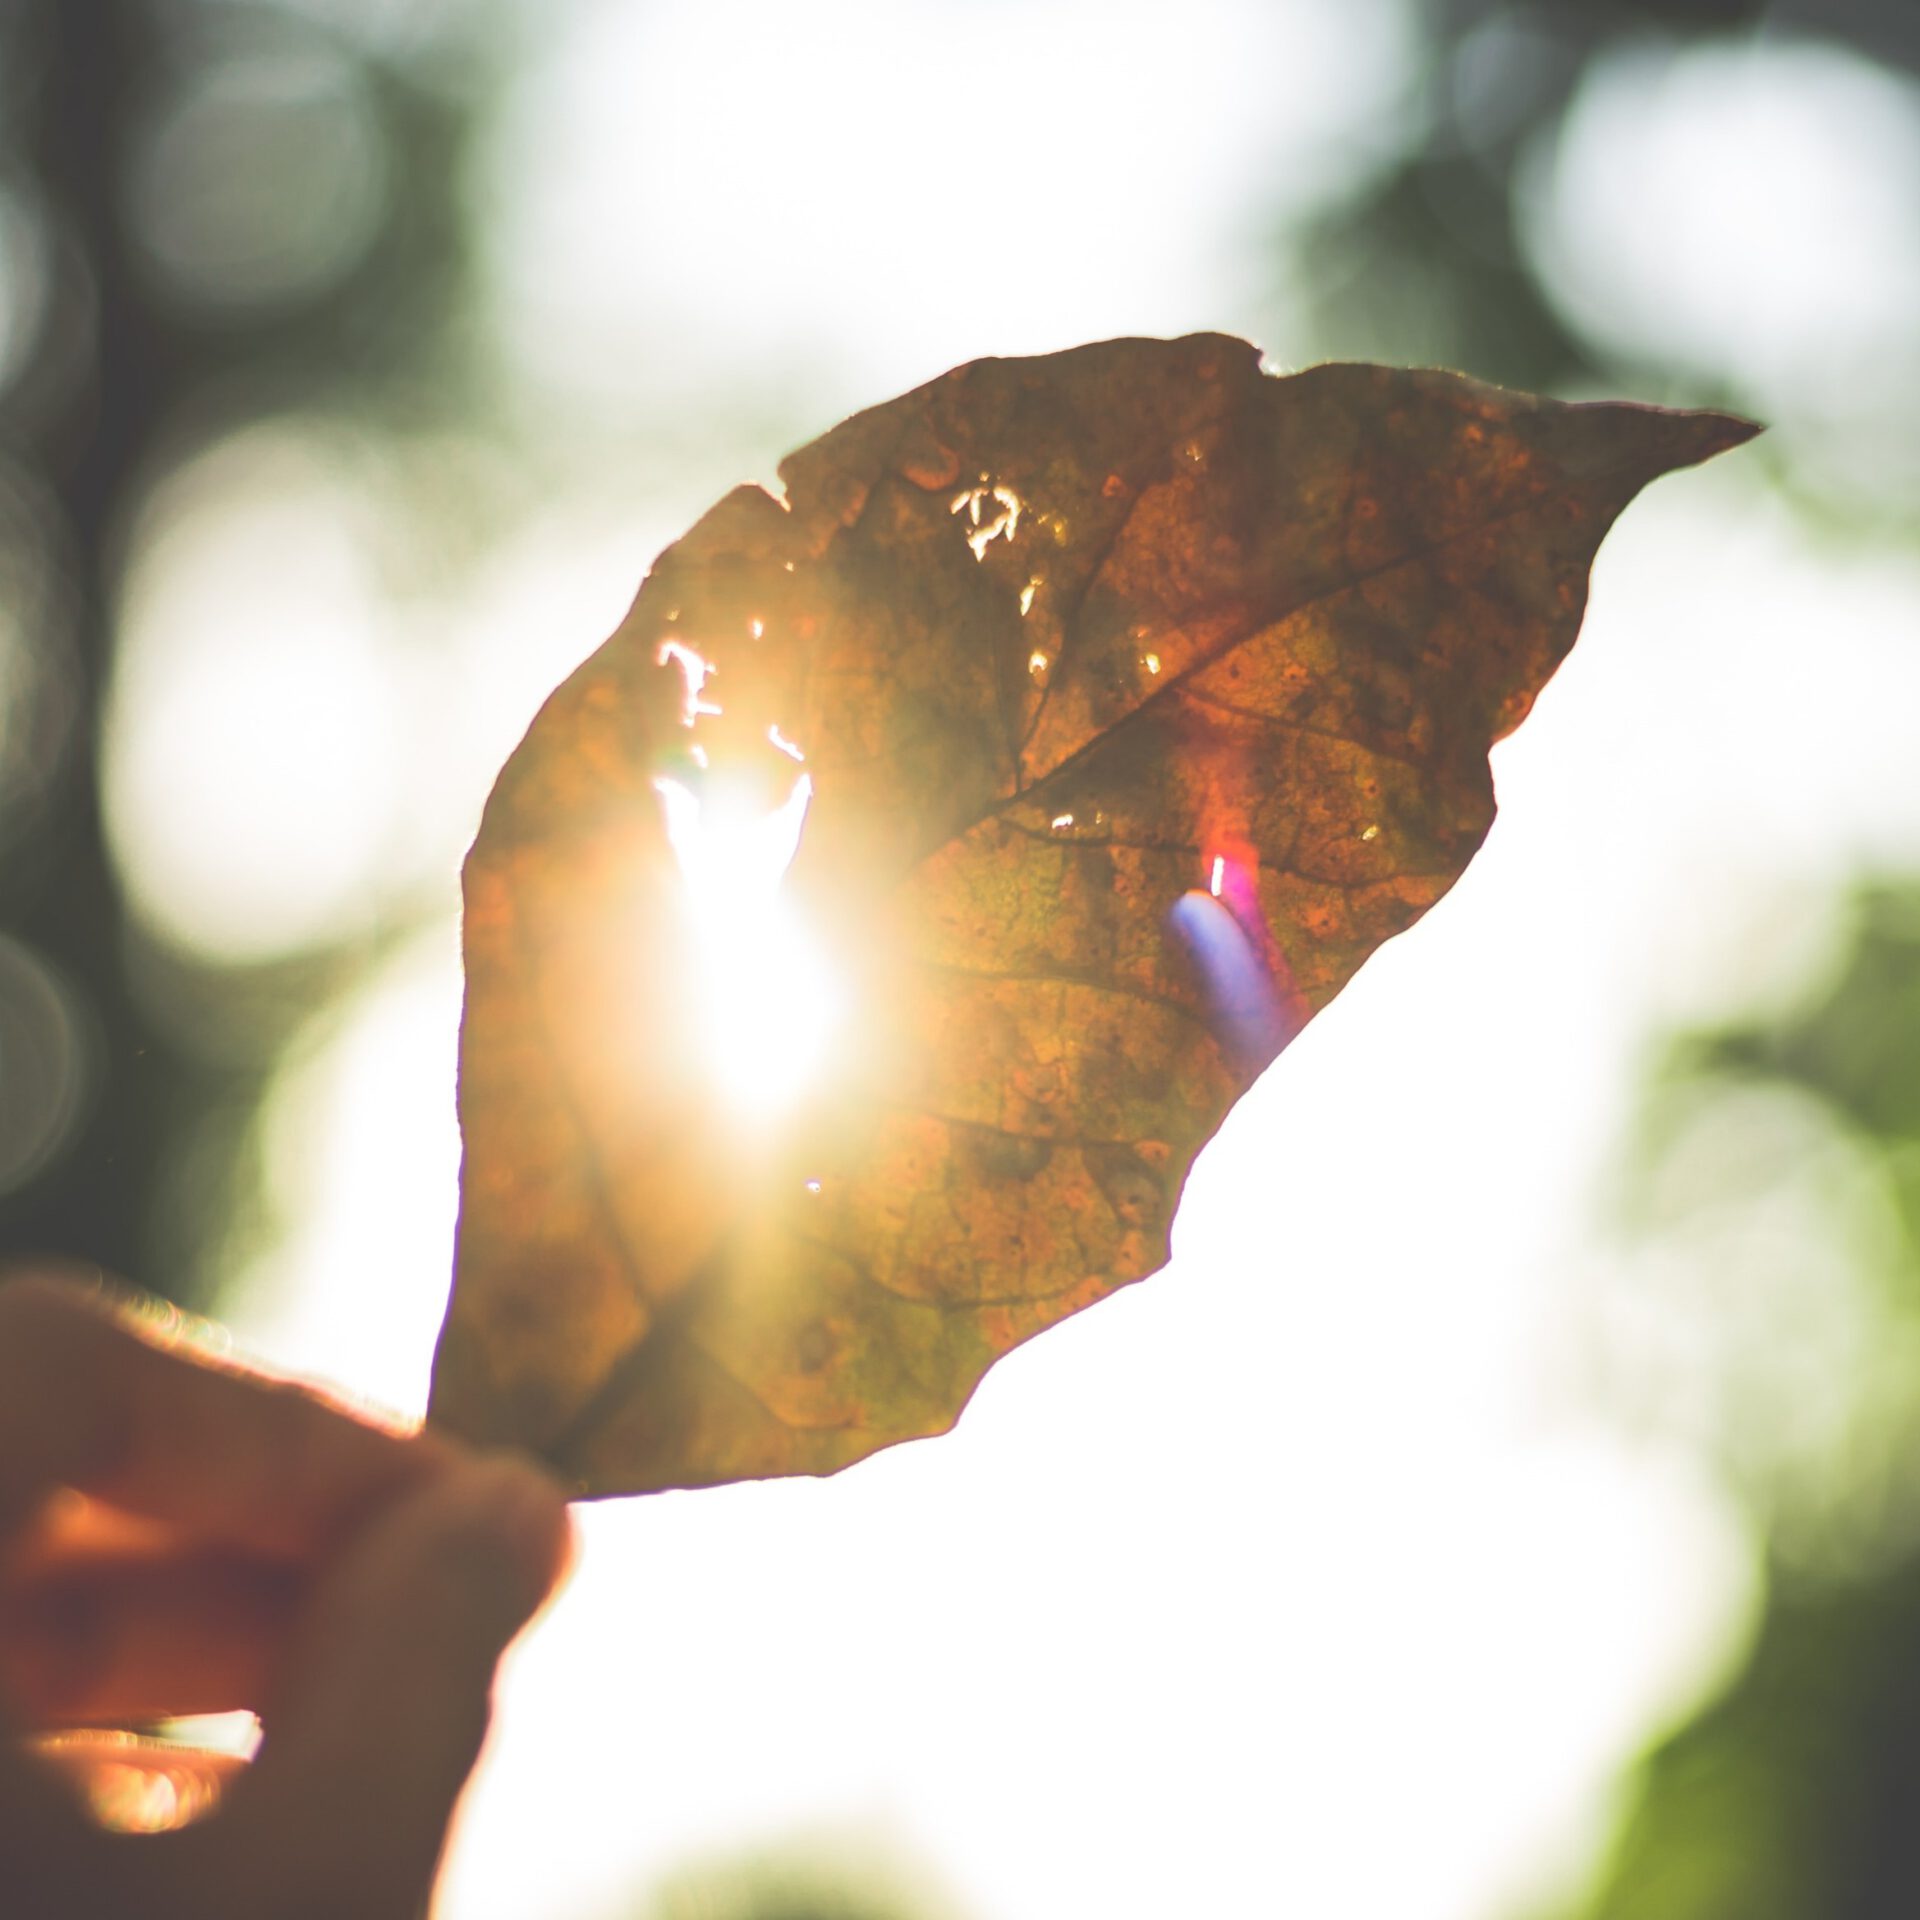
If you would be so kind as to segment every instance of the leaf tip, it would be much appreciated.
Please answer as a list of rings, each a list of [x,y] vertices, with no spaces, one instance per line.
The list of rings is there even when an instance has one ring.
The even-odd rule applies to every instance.
[[[1698,423],[1703,444],[1696,458],[1702,460],[1743,445],[1768,430],[1767,424],[1737,415],[1710,411],[1704,411],[1683,416]]]
[[[1762,424],[1737,415],[1711,410],[1690,410],[1643,407],[1634,409],[1648,430],[1643,443],[1651,459],[1653,473],[1665,473],[1701,463],[1748,442],[1765,429]]]

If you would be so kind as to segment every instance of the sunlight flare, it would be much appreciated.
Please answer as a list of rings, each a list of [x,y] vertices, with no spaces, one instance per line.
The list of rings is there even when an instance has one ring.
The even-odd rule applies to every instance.
[[[820,944],[784,892],[782,882],[794,856],[812,795],[812,776],[802,773],[778,808],[757,811],[715,782],[702,795],[666,776],[653,781],[664,808],[667,832],[685,884],[696,954],[694,976],[700,1024],[727,1105],[751,1121],[767,1121],[788,1110],[818,1074],[843,1010],[843,996]]]

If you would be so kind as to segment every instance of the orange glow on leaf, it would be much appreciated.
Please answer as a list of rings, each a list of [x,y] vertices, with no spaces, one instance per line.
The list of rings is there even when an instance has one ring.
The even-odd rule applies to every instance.
[[[977,362],[839,427],[783,462],[784,498],[737,488],[662,557],[618,632],[551,699],[501,775],[466,871],[462,1206],[456,1290],[434,1367],[433,1416],[472,1439],[530,1447],[595,1494],[837,1469],[891,1442],[946,1429],[996,1356],[1163,1264],[1186,1170],[1243,1090],[1384,941],[1413,924],[1466,867],[1493,817],[1486,749],[1518,720],[1575,639],[1592,555],[1614,518],[1648,479],[1737,444],[1753,430],[1720,415],[1537,400],[1445,373],[1334,365],[1277,378],[1246,343],[1206,335]],[[1046,598],[1007,548],[1045,545]]]

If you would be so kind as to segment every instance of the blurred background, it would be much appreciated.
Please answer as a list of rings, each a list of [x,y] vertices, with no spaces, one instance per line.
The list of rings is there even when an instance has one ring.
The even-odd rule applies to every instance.
[[[1772,427],[1742,452],[1655,484],[1608,539],[1577,652],[1495,764],[1503,814],[1466,880],[1376,960],[1244,1101],[1194,1174],[1169,1270],[1003,1362],[950,1439],[895,1450],[836,1480],[669,1495],[592,1509],[576,1583],[518,1654],[447,1876],[451,1920],[1036,1920],[1291,1912],[1335,1920],[1829,1920],[1920,1912],[1920,17],[1911,1],[970,0],[6,0],[0,7],[0,1244],[102,1264],[228,1323],[244,1350],[397,1408],[422,1405],[454,1219],[457,866],[493,774],[544,694],[614,626],[651,558],[723,490],[851,412],[975,356],[1209,327],[1247,334],[1283,369],[1335,357],[1440,364],[1551,393],[1732,407]]]

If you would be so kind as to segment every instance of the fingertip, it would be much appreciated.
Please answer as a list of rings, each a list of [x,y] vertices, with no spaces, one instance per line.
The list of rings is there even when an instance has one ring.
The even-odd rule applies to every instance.
[[[303,1649],[307,1674],[331,1674],[378,1695],[378,1669],[423,1661],[442,1672],[447,1688],[489,1684],[494,1663],[554,1591],[570,1559],[572,1526],[562,1491],[529,1461],[505,1454],[457,1456],[373,1520],[317,1593]]]
[[[531,1617],[560,1586],[571,1566],[575,1549],[574,1527],[564,1491],[525,1456],[503,1452],[483,1456],[456,1473],[459,1484],[449,1489],[443,1521],[458,1551],[477,1552],[498,1560],[497,1574],[505,1597],[522,1621]]]
[[[261,1756],[233,1796],[231,1833],[264,1856],[301,1863],[301,1874],[332,1903],[325,1911],[398,1911],[428,1886],[453,1807],[484,1742],[499,1659],[557,1587],[571,1559],[572,1525],[561,1489],[524,1458],[462,1454],[381,1511],[315,1589],[265,1714]],[[340,1831],[358,1833],[364,1842],[349,1856],[338,1850]]]

